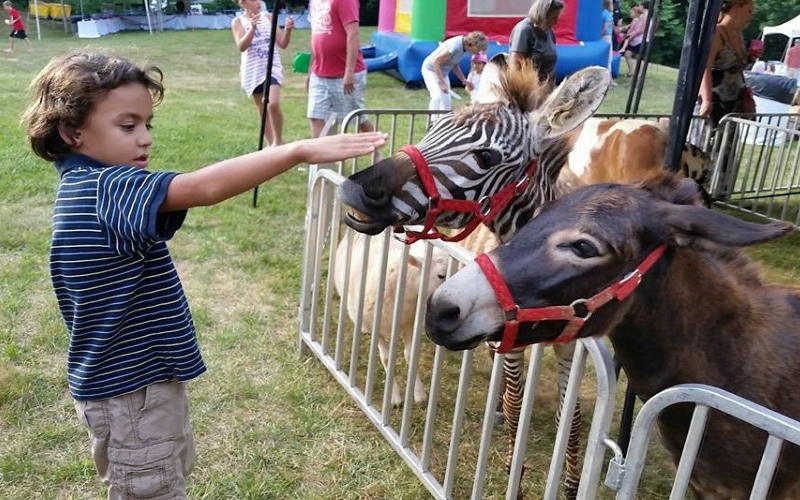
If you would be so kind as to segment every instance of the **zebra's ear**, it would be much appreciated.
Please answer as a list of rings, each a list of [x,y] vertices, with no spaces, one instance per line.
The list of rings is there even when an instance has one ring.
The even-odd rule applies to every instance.
[[[551,141],[573,130],[594,114],[597,109],[603,101],[611,83],[611,74],[603,67],[596,66],[582,69],[564,80],[551,94],[540,107],[530,112],[529,116],[535,132],[535,140],[538,146],[542,146],[542,141]]]

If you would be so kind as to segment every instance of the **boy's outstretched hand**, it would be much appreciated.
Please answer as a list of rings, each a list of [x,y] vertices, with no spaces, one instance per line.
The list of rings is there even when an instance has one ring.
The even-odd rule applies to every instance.
[[[259,185],[303,162],[313,164],[329,163],[372,153],[385,144],[387,140],[387,134],[378,132],[356,134],[342,134],[314,139],[301,140],[273,148],[268,148],[219,162],[195,171],[178,175],[170,182],[166,198],[159,209],[163,212],[186,209],[198,206],[209,206],[242,193]]]
[[[298,141],[294,143],[299,149],[299,156],[301,161],[311,164],[328,163],[364,155],[370,154],[385,144],[387,140],[387,134],[380,132],[368,132],[355,134],[342,134]]]

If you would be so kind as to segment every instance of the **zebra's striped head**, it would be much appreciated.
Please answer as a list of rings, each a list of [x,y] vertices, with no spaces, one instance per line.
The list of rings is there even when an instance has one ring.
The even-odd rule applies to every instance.
[[[570,148],[569,133],[595,112],[602,101],[610,83],[610,76],[603,67],[586,68],[574,74],[551,91],[549,85],[541,84],[532,67],[526,65],[520,70],[510,72],[492,60],[483,72],[480,101],[440,118],[416,146],[430,170],[441,198],[478,201],[517,181],[532,161],[538,160],[539,166],[525,193],[518,198],[526,198],[526,207],[520,207],[517,200],[493,221],[494,225],[511,225],[522,208],[532,210],[552,196],[552,186]],[[377,235],[387,227],[420,224],[427,215],[430,203],[414,164],[405,153],[399,152],[345,179],[339,190],[340,202],[351,207],[344,221],[358,232]],[[436,218],[436,226],[461,229],[473,218],[472,214],[444,212]]]

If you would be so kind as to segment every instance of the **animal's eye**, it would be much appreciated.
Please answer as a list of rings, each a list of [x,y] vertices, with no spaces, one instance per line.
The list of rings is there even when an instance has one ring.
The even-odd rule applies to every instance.
[[[438,279],[443,280],[447,279],[446,278],[446,273],[438,273],[437,275]]]
[[[599,256],[600,253],[596,246],[591,241],[584,239],[581,239],[557,245],[561,248],[567,249],[573,252],[578,258],[587,259]]]
[[[491,149],[478,149],[473,152],[479,162],[485,167],[491,167],[500,164],[502,160],[502,155],[498,151]]]

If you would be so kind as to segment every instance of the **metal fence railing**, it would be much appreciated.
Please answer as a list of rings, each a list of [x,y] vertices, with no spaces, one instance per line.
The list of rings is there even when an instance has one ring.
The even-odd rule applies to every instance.
[[[800,115],[729,115],[721,121],[716,133],[712,154],[714,165],[710,191],[712,198],[725,206],[776,220],[785,220],[793,223],[796,229],[800,229],[800,131],[793,127],[792,123],[800,119]]]
[[[369,239],[369,246],[351,253],[345,262],[336,262],[338,244],[347,245],[347,233],[339,223],[341,209],[335,198],[335,188],[343,178],[333,170],[312,167],[301,300],[299,341],[301,349],[310,351],[329,371],[435,498],[480,498],[501,494],[515,499],[520,476],[506,476],[503,464],[491,458],[498,447],[492,443],[495,411],[502,380],[503,355],[496,355],[489,369],[487,359],[470,350],[456,355],[425,341],[421,326],[426,300],[417,300],[414,315],[413,339],[406,365],[406,377],[400,375],[400,344],[403,333],[395,327],[398,317],[409,312],[396,310],[389,340],[389,366],[386,373],[381,369],[377,346],[379,330],[363,331],[362,325],[382,306],[376,305],[374,310],[360,310],[354,319],[349,316],[332,283],[337,264],[348,267],[378,265],[384,271],[377,284],[371,284],[369,290],[377,296],[400,303],[407,292],[427,297],[426,289],[411,290],[401,280],[393,291],[386,288],[386,242],[391,236],[388,232]],[[615,407],[616,382],[610,355],[602,339],[580,341],[576,351],[564,415],[570,415],[583,385],[585,360],[590,359],[596,384],[592,384],[594,395],[594,409],[588,440],[583,451],[584,462],[581,489],[582,498],[593,498],[600,486],[606,439]],[[550,414],[543,421],[555,422],[555,409],[549,404],[538,407],[533,403],[541,385],[543,367],[548,364],[542,346],[535,346],[531,351],[514,461],[521,463],[525,458],[535,412]],[[556,436],[544,454],[552,457],[544,498],[557,498],[566,442],[569,438],[569,421],[565,417],[555,432]],[[474,256],[460,246],[437,242],[436,246],[448,254],[452,273],[459,263],[471,261]],[[428,400],[423,410],[414,402],[413,387],[418,374],[430,382]],[[393,408],[390,399],[391,388],[396,377],[406,381],[402,409]],[[360,283],[348,283],[342,295],[346,296],[351,286],[358,289],[362,300],[367,288],[365,273]],[[429,272],[432,251],[428,250],[422,266],[423,274]],[[491,369],[489,379],[481,375]]]
[[[621,467],[614,467],[620,474],[620,488],[617,496],[618,500],[634,499],[647,454],[648,445],[657,417],[673,405],[690,403],[695,405],[689,430],[677,470],[670,498],[681,499],[685,497],[694,462],[699,451],[710,410],[717,410],[765,432],[769,436],[763,450],[751,450],[755,454],[761,451],[761,462],[752,487],[750,498],[754,500],[767,498],[784,442],[800,446],[800,423],[757,404],[718,388],[697,384],[686,384],[672,387],[657,394],[644,404],[637,416],[627,457]]]

